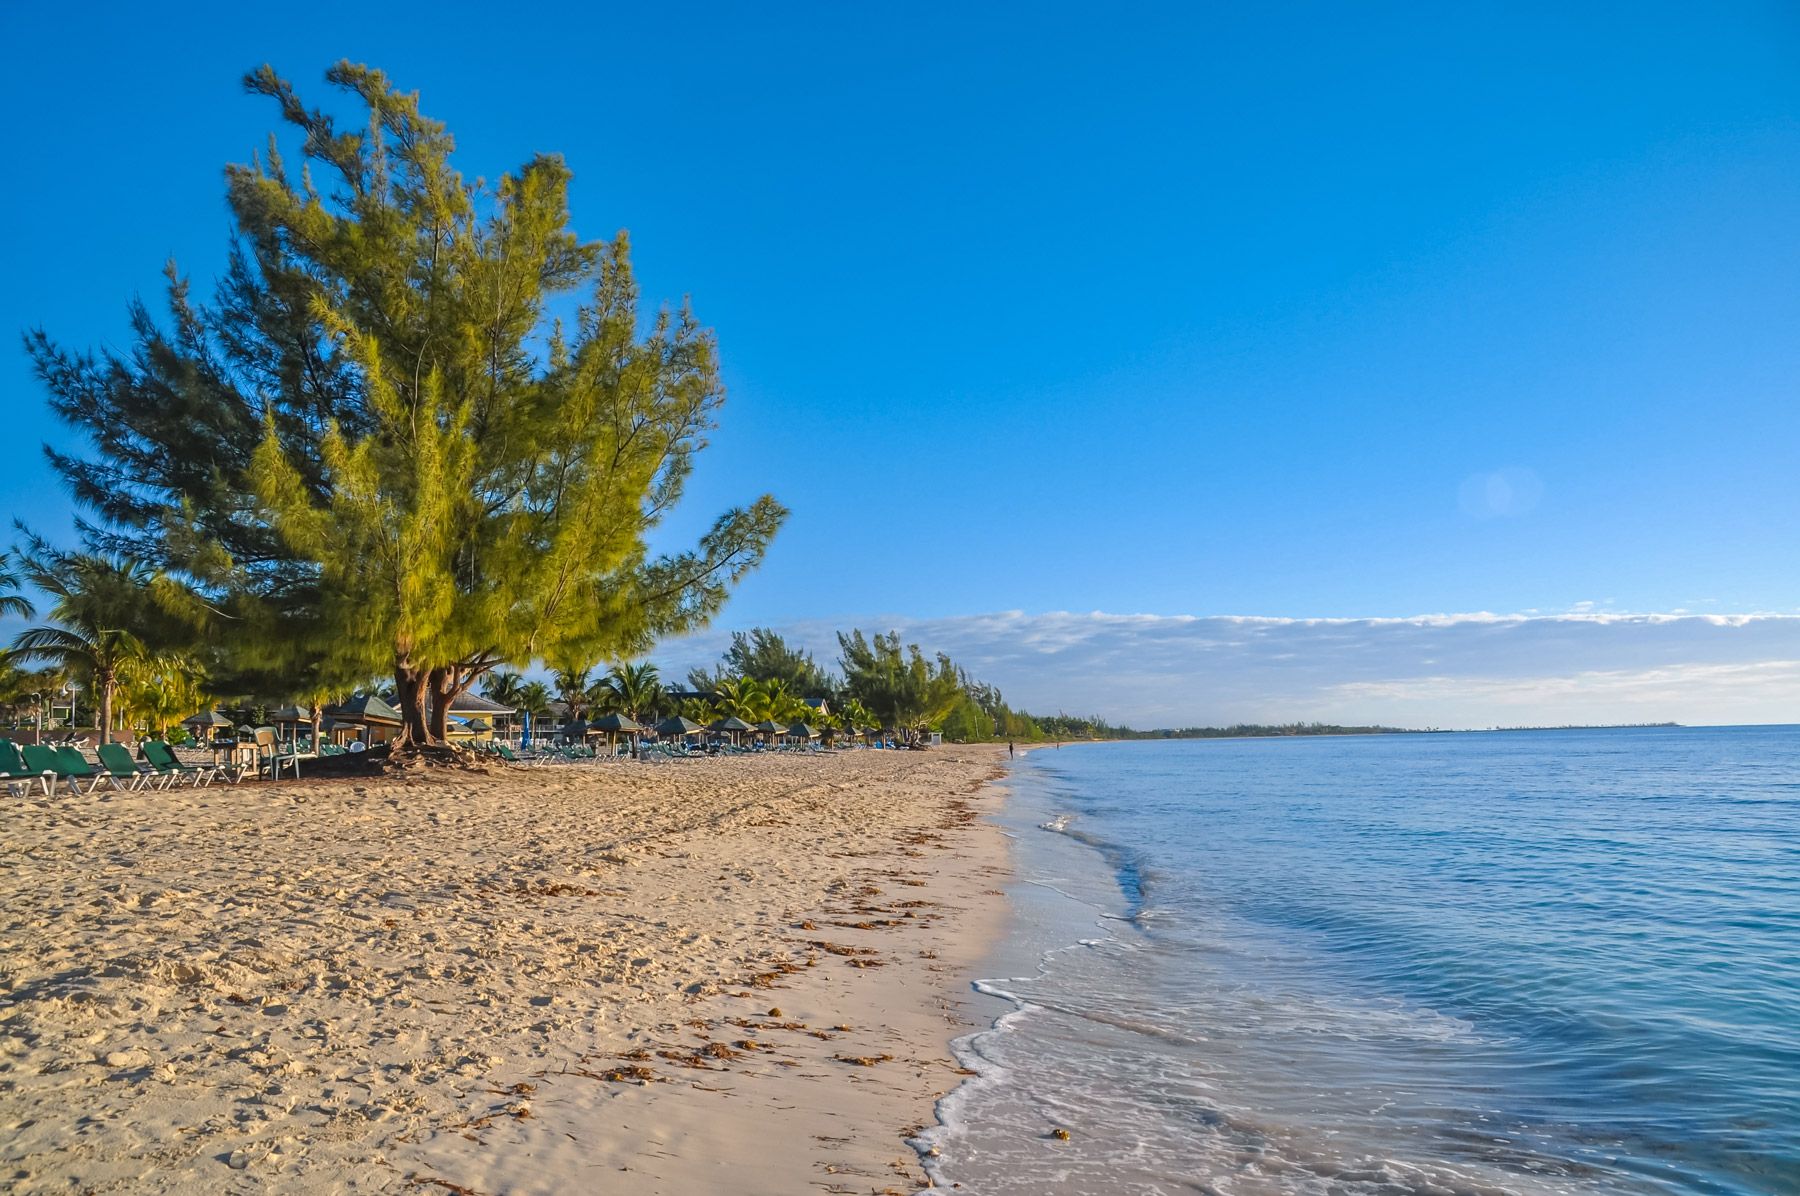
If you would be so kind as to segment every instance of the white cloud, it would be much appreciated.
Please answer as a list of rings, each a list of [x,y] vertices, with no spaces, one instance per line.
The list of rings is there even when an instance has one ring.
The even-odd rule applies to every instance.
[[[1331,619],[1003,612],[926,620],[887,617],[801,622],[778,628],[826,661],[836,658],[836,628],[894,629],[931,651],[946,651],[973,674],[999,686],[1014,704],[1031,710],[1099,713],[1140,726],[1307,721],[1453,727],[1590,722],[1785,722],[1800,716],[1800,617],[1774,614],[1632,614],[1584,609],[1563,615],[1431,614],[1401,618]],[[657,660],[674,676],[717,658],[729,635],[718,630],[663,646]]]

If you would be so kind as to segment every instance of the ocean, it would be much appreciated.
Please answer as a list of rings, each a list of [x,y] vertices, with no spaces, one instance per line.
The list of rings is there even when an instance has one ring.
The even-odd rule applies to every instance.
[[[1088,744],[1032,751],[1017,764],[1000,821],[1016,840],[1012,928],[977,982],[996,1021],[955,1046],[974,1076],[947,1096],[922,1143],[936,1185],[975,1193],[1468,1194],[1613,1193],[1800,1194],[1800,727],[1638,729]]]

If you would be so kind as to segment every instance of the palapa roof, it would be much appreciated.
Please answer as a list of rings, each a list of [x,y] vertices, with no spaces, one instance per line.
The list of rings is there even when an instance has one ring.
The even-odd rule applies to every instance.
[[[717,720],[710,724],[709,729],[714,731],[735,732],[754,730],[750,724],[735,716],[728,716]]]
[[[326,709],[338,723],[381,723],[399,725],[403,722],[401,715],[377,694],[363,694]]]
[[[516,708],[495,701],[483,695],[470,691],[455,698],[450,704],[448,713],[461,715],[474,714],[492,715],[499,714],[511,714],[516,712]]]
[[[626,715],[614,713],[603,716],[589,724],[589,730],[608,732],[632,732],[645,730],[644,726]]]
[[[696,733],[706,729],[702,726],[682,716],[672,716],[657,723],[654,728],[659,735],[684,735]]]

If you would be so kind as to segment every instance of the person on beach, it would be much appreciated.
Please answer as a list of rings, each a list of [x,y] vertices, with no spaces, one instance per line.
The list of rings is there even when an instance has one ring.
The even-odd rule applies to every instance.
[[[1008,747],[1009,749],[1009,759],[1015,757],[1015,747],[1013,741],[1009,741]]]

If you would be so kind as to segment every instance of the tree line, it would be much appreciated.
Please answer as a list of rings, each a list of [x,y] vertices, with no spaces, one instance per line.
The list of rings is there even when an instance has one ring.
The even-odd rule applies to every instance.
[[[807,699],[822,699],[830,712],[827,723],[909,733],[935,731],[958,743],[1012,739],[1035,742],[1046,734],[1037,720],[1010,707],[996,687],[974,679],[944,653],[928,654],[918,644],[904,642],[898,632],[868,633],[860,629],[837,633],[838,655],[834,669],[820,665],[811,654],[768,627],[735,633],[716,665],[692,669],[686,677],[687,693],[719,696],[718,709],[727,710],[745,686],[798,700],[807,712],[818,708],[804,705]]]

